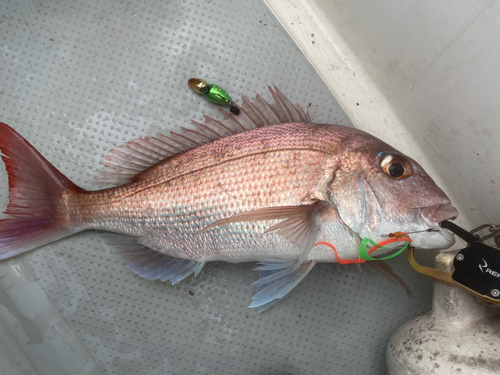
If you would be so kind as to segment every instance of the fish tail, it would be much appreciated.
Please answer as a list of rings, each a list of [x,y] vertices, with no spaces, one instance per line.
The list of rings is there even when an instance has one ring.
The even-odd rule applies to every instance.
[[[83,191],[63,175],[54,167],[30,144],[20,135],[6,124],[0,122],[0,149],[9,177],[9,203],[5,213],[8,217],[0,221],[0,260],[12,257],[67,236],[75,232],[66,224],[59,213],[58,206],[65,196]]]

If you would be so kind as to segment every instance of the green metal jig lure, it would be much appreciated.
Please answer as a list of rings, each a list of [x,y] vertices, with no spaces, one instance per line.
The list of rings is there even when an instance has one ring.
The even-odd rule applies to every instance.
[[[226,91],[217,85],[213,84],[209,84],[202,79],[196,78],[192,78],[188,80],[189,86],[197,93],[205,96],[209,100],[214,103],[220,105],[230,105],[230,111],[237,116],[240,112],[239,108],[234,104],[231,98]]]

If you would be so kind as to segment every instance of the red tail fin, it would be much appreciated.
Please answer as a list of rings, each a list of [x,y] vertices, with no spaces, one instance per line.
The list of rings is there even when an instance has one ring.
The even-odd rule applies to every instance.
[[[57,170],[21,136],[6,124],[0,122],[0,149],[9,177],[9,187],[10,201],[5,213],[11,217],[0,220],[0,259],[8,258],[33,249],[69,235],[73,233],[71,229],[64,226],[57,216],[57,205],[64,193],[82,191]]]

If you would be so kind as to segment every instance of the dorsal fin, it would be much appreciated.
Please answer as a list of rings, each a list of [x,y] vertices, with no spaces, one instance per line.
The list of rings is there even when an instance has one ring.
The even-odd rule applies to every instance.
[[[122,184],[132,181],[137,174],[158,163],[174,155],[194,148],[217,139],[256,128],[282,123],[303,122],[311,122],[309,114],[304,112],[299,105],[293,105],[279,89],[268,87],[274,99],[272,106],[259,95],[252,102],[243,96],[241,106],[235,105],[241,110],[237,117],[220,109],[227,118],[223,121],[218,121],[206,116],[204,123],[193,122],[196,128],[192,129],[181,128],[182,132],[177,133],[171,132],[172,136],[159,135],[137,139],[115,148],[108,153],[102,163],[99,180],[105,182],[116,184]]]

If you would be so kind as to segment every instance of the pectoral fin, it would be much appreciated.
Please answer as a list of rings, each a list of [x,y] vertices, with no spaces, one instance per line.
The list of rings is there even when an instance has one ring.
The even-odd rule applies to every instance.
[[[288,241],[302,248],[303,252],[299,260],[299,264],[306,258],[315,243],[320,226],[318,220],[318,216],[322,209],[328,207],[328,203],[322,201],[318,201],[312,204],[308,205],[273,207],[263,208],[253,211],[239,213],[227,218],[216,221],[201,230],[196,234],[199,234],[213,228],[223,225],[236,222],[266,221],[283,219],[284,220],[272,226],[263,233],[264,234],[274,231]]]
[[[251,285],[257,286],[257,292],[253,297],[249,308],[259,307],[259,312],[264,311],[292,290],[310,271],[316,263],[315,261],[301,262],[298,266],[295,260],[264,259],[259,261],[261,265],[254,270],[259,271],[260,279]]]

